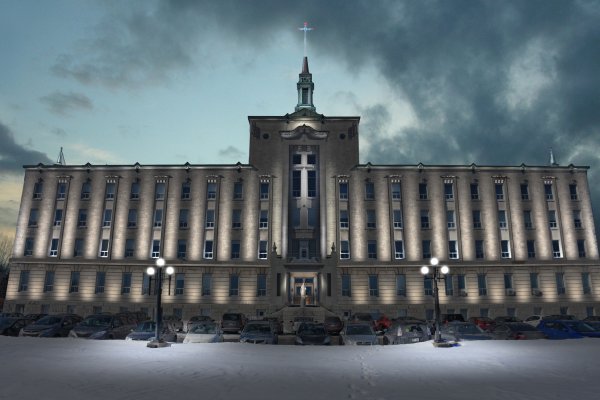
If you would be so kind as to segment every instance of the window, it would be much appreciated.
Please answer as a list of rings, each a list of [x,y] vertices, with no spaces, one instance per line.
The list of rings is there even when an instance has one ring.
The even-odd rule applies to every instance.
[[[206,259],[213,259],[213,241],[211,240],[207,240],[205,241],[204,250],[204,254],[203,258]]]
[[[62,221],[63,214],[63,210],[61,209],[56,209],[55,212],[54,216],[54,220],[53,225],[56,226],[60,226]]]
[[[525,210],[523,211],[524,223],[525,229],[533,229],[533,225],[532,221],[531,212],[530,210]]]
[[[236,182],[234,183],[233,194],[233,199],[236,200],[242,200],[243,198],[243,182]]]
[[[189,200],[191,197],[191,183],[188,179],[188,181],[183,182],[181,188],[181,199],[184,200]]]
[[[265,200],[269,199],[269,183],[267,182],[261,182],[260,185],[260,198],[261,200]]]
[[[421,228],[424,229],[429,229],[430,226],[429,221],[429,211],[427,210],[421,210],[420,213]]]
[[[55,273],[54,271],[46,271],[45,275],[43,292],[52,292],[53,290],[54,281]]]
[[[157,182],[155,186],[155,200],[164,200],[165,198],[165,189],[166,191],[165,183],[161,182]]]
[[[78,228],[83,228],[87,227],[87,209],[79,209],[78,216],[78,220],[77,224]]]
[[[135,181],[137,182],[132,182],[130,192],[130,199],[133,200],[138,200],[140,196],[140,186],[139,182]]]
[[[558,240],[552,240],[553,258],[562,258],[560,245],[560,241]]]
[[[302,163],[302,155],[300,154],[293,154],[292,157],[292,164],[297,165],[303,164]]]
[[[482,259],[485,257],[484,248],[484,241],[482,240],[475,240],[475,253],[476,259]]]
[[[372,182],[366,182],[365,185],[365,200],[374,200],[375,196],[375,190],[374,183]]]
[[[258,258],[261,259],[267,259],[268,254],[267,245],[267,241],[263,240],[261,240],[260,242],[259,240]]]
[[[477,183],[471,183],[470,186],[471,199],[474,200],[479,200],[479,187]]]
[[[480,296],[487,296],[487,285],[486,274],[477,274],[478,282],[479,297]]]
[[[552,229],[557,227],[556,211],[554,210],[549,210],[548,213],[549,227]]]
[[[370,275],[368,276],[369,290],[369,296],[377,297],[379,296],[378,283],[378,275]]]
[[[404,274],[397,274],[396,277],[396,295],[399,296],[405,296],[407,295],[406,286],[406,275]]]
[[[366,210],[367,216],[367,228],[371,229],[375,229],[376,227],[376,217],[375,210],[371,209],[367,209],[369,210]]]
[[[345,240],[341,240],[343,241],[340,241],[340,259],[350,259],[349,241]]]
[[[528,184],[525,183],[520,185],[521,199],[524,200],[529,200],[529,191]]]
[[[423,282],[424,294],[426,296],[432,296],[433,294],[433,279],[429,276],[426,275],[422,278],[424,278]]]
[[[393,210],[393,227],[396,229],[401,229],[402,227],[402,214],[401,210],[397,209],[395,210]]]
[[[103,217],[103,221],[102,226],[105,227],[109,227],[111,226],[112,216],[112,209],[105,209],[104,212]]]
[[[81,197],[80,195],[81,200],[89,200],[91,196],[91,184],[89,180],[84,182],[83,181],[81,192]]]
[[[72,271],[71,273],[70,280],[69,293],[75,293],[79,291],[80,272],[78,271]]]
[[[585,244],[585,240],[583,239],[578,239],[577,242],[578,254],[579,258],[584,258],[586,257]]]
[[[396,182],[391,184],[391,188],[392,198],[394,200],[400,200],[401,198],[401,184],[398,182]]]
[[[348,210],[340,210],[340,228],[345,229],[349,228]]]
[[[25,239],[24,256],[31,256],[33,255],[34,239],[30,237],[29,237]]]
[[[260,210],[259,227],[259,229],[268,229],[268,210]]]
[[[84,243],[83,239],[79,238],[76,238],[74,244],[74,257],[82,257],[83,255],[83,251]]]
[[[395,255],[395,259],[403,259],[405,258],[403,242],[402,240],[396,240],[394,243]]]
[[[310,165],[315,165],[316,163],[316,154],[307,154],[307,164]]]
[[[242,227],[242,210],[238,209],[234,209],[232,212],[232,229],[241,229]]]
[[[107,256],[108,258],[109,246],[109,240],[105,239],[103,239],[102,241],[101,239],[100,253],[100,257],[106,258]]]
[[[229,278],[229,296],[238,296],[239,292],[239,275],[235,274],[231,274]]]
[[[513,275],[510,273],[505,273],[504,276],[504,288],[507,289],[513,289]]]
[[[154,219],[153,226],[156,227],[160,227],[162,226],[163,210],[161,209],[156,209],[154,213]]]
[[[448,296],[454,296],[453,279],[452,275],[448,274],[444,276],[445,285],[445,295]]]
[[[377,242],[374,240],[368,240],[367,245],[367,254],[369,259],[377,259]]]
[[[505,200],[504,199],[504,195],[503,184],[501,183],[496,183],[495,186],[496,199],[499,201]]]
[[[215,210],[213,209],[207,209],[206,212],[205,228],[210,229],[214,228],[215,224]]]
[[[510,250],[509,241],[507,240],[501,240],[501,258],[510,258]]]
[[[454,210],[447,210],[446,215],[447,213],[447,225],[448,229],[454,229],[456,226],[455,218],[455,214]]]
[[[33,207],[30,211],[29,215],[28,224],[29,227],[33,227],[37,226],[38,222],[38,209],[34,208]]]
[[[34,200],[38,200],[42,199],[43,187],[43,182],[41,181],[39,181],[34,184],[33,194],[33,198]]]
[[[457,277],[457,287],[461,295],[466,295],[466,276],[463,274],[458,274]]]
[[[482,228],[481,215],[481,211],[479,210],[474,210],[472,211],[473,221],[473,228],[476,229],[480,229]]]
[[[450,240],[448,243],[449,258],[452,259],[457,259],[459,258],[458,254],[457,241],[453,240]]]
[[[114,200],[115,196],[116,184],[112,182],[108,182],[106,185],[106,192],[105,199],[108,200]]]
[[[231,243],[231,259],[239,259],[240,257],[240,241],[238,240],[232,240]]]
[[[422,255],[423,259],[430,259],[431,257],[431,241],[429,240],[423,240],[422,243]]]
[[[558,295],[562,295],[566,293],[566,290],[564,277],[564,273],[560,272],[556,272],[555,275],[556,282],[557,292]]]
[[[187,209],[180,209],[179,216],[179,228],[182,229],[187,229],[188,227],[188,220],[189,210]]]
[[[342,284],[341,287],[341,295],[344,297],[351,297],[351,275],[349,274],[342,274],[341,277]]]
[[[590,294],[592,293],[591,288],[591,284],[590,273],[588,272],[583,272],[581,275],[582,286],[583,294]]]
[[[29,274],[30,274],[29,270],[22,270],[24,271],[20,271],[20,275],[19,282],[18,291],[21,292],[26,291],[28,290]]]
[[[295,171],[292,171],[292,196],[295,197],[300,197],[301,195],[301,171],[297,170],[293,170]]]
[[[130,209],[128,210],[128,214],[127,227],[130,228],[135,228],[137,225],[137,209]]]
[[[554,199],[553,198],[552,184],[546,184],[548,183],[544,184],[544,191],[546,200],[550,201]]]
[[[420,183],[419,186],[419,199],[424,200],[426,200],[428,197],[427,184],[425,183]]]
[[[347,200],[348,198],[348,183],[346,182],[340,182],[339,185],[339,196],[340,200]]]
[[[126,239],[125,244],[125,252],[124,256],[127,258],[130,258],[134,256],[135,250],[135,240],[133,239]]]
[[[159,258],[160,256],[160,240],[153,240],[152,244],[151,257],[152,258]]]
[[[185,259],[187,255],[187,240],[185,239],[179,239],[177,243],[177,257],[180,259]]]
[[[261,297],[266,296],[267,292],[267,278],[266,274],[258,274],[257,277],[257,292],[256,297]]]
[[[316,177],[316,171],[312,170],[308,170],[310,171],[307,171],[307,191],[308,197],[316,197],[317,190]]]
[[[574,227],[579,229],[582,228],[581,213],[581,211],[579,210],[573,210],[573,213]]]
[[[535,294],[534,291],[539,289],[539,284],[538,273],[530,273],[530,287],[532,290],[532,294]]]
[[[207,199],[210,200],[216,199],[217,191],[217,186],[216,182],[208,182],[207,185]]]
[[[569,188],[570,196],[571,200],[578,200],[578,197],[577,184],[569,184]]]
[[[55,238],[54,238],[52,239],[51,240],[51,244],[49,256],[52,257],[57,257],[58,255],[59,239]]]
[[[211,273],[203,273],[202,276],[202,286],[201,290],[202,296],[209,296],[211,295],[212,275]]]
[[[59,182],[57,185],[57,200],[64,200],[66,197],[67,188],[67,184],[63,182]]]
[[[506,211],[504,210],[499,210],[498,213],[499,228],[501,229],[505,229],[507,228]]]
[[[528,258],[535,258],[536,256],[535,245],[535,241],[533,240],[527,240],[527,246]]]
[[[448,200],[452,200],[454,199],[453,184],[451,183],[444,183],[444,191],[445,199]]]
[[[131,290],[131,280],[132,276],[131,272],[124,272],[123,271],[122,276],[121,294],[129,294]]]
[[[175,276],[175,295],[182,295],[184,294],[185,274],[183,273],[177,273]]]
[[[104,293],[105,285],[105,279],[106,273],[103,271],[99,271],[96,273],[95,292],[96,294],[100,293]]]

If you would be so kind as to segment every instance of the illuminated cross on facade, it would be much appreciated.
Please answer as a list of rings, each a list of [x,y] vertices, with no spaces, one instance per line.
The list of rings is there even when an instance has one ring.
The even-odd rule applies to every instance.
[[[315,28],[309,28],[307,22],[304,22],[304,26],[301,28],[297,28],[300,30],[304,32],[304,55],[306,58],[307,54],[307,32],[312,30]]]

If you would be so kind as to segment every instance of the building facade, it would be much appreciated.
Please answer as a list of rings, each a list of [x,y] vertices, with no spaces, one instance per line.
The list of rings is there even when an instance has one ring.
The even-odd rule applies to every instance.
[[[228,165],[37,165],[25,166],[25,178],[4,311],[39,312],[73,312],[84,315],[101,311],[142,310],[152,314],[155,302],[154,286],[145,269],[161,256],[176,272],[164,283],[163,304],[166,313],[186,317],[204,313],[218,319],[223,312],[239,311],[251,316],[271,315],[291,310],[313,309],[345,316],[358,312],[384,313],[391,317],[410,315],[431,319],[433,314],[432,281],[419,271],[434,256],[450,267],[450,273],[441,284],[440,297],[442,312],[481,316],[572,313],[582,317],[600,312],[600,267],[587,178],[587,167],[570,166],[389,165],[359,164],[359,117],[330,117],[317,113],[313,101],[314,83],[305,57],[297,85],[298,102],[294,112],[283,116],[249,116],[249,163]]]

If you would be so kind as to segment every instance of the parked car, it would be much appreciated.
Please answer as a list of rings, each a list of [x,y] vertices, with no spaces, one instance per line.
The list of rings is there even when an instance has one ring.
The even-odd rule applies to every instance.
[[[21,329],[30,324],[35,320],[22,317],[0,317],[0,335],[9,336],[18,336]]]
[[[505,340],[514,340],[537,339],[541,339],[545,338],[545,334],[533,326],[524,322],[500,322],[489,331],[493,335],[494,339]]]
[[[478,326],[469,322],[454,321],[445,325],[440,328],[440,336],[442,340],[453,341],[480,340],[488,340],[492,339],[492,335],[484,331]]]
[[[190,317],[188,320],[183,322],[183,332],[188,332],[189,329],[192,324],[207,322],[211,322],[215,321],[209,316],[203,315],[197,315]]]
[[[467,321],[473,323],[485,331],[489,330],[494,324],[494,322],[491,318],[487,317],[483,317],[482,316],[478,317],[470,317]]]
[[[291,331],[287,333],[291,333],[295,334],[302,323],[314,323],[315,321],[313,317],[311,316],[295,316],[293,320],[291,326]]]
[[[240,333],[243,329],[246,323],[246,318],[244,314],[240,313],[225,313],[222,317],[221,324],[221,328],[223,332],[228,333]]]
[[[75,314],[57,314],[55,315],[48,315],[21,329],[19,336],[42,337],[66,337],[74,326],[78,323],[82,321],[82,317]]]
[[[101,339],[124,339],[136,325],[135,319],[123,314],[110,315],[105,314],[90,315],[73,327],[69,333],[69,337],[78,338]]]
[[[279,335],[283,334],[283,324],[281,320],[277,317],[266,317],[262,320],[267,321],[269,321],[275,332]]]
[[[270,321],[248,321],[240,334],[240,342],[243,343],[266,344],[278,344],[278,335],[275,329],[276,329]]]
[[[587,323],[588,322],[596,322],[600,321],[600,316],[589,316],[583,319],[583,321]]]
[[[600,331],[600,320],[584,320],[585,323],[590,326],[595,330],[596,330]]]
[[[458,313],[449,313],[444,314],[441,314],[440,319],[442,325],[444,325],[454,321],[465,322],[465,320],[462,314]]]
[[[531,326],[537,327],[542,319],[542,315],[531,315],[527,317],[523,320],[523,321],[528,324],[533,325]]]
[[[343,328],[343,323],[341,319],[337,316],[326,316],[324,319],[324,324],[323,324],[328,334],[333,335],[339,335],[339,334]]]
[[[349,320],[350,323],[362,322],[370,324],[373,330],[376,331],[377,329],[377,324],[375,320],[371,314],[369,313],[356,313],[352,315],[352,316]]]
[[[378,344],[378,340],[372,325],[367,322],[348,322],[340,333],[341,340],[341,344],[346,345],[373,345]]]
[[[316,323],[302,323],[299,328],[296,334],[295,341],[295,345],[331,345],[331,338],[326,329],[324,324]]]
[[[42,318],[43,317],[47,316],[49,314],[28,314],[23,317],[23,318],[28,319],[32,321],[36,321]]]
[[[140,323],[126,336],[125,340],[136,340],[147,341],[155,339],[156,323],[153,321],[145,321]],[[177,336],[176,332],[172,331],[168,326],[163,325],[161,337],[168,342],[177,342]]]
[[[0,314],[0,318],[9,317],[16,317],[21,318],[25,316],[21,313],[17,312],[3,312],[1,313]]]
[[[183,323],[180,317],[179,317],[175,315],[163,315],[162,318],[162,324],[168,328],[170,330],[174,332],[181,332],[183,329]]]
[[[222,331],[216,322],[212,321],[204,321],[189,325],[189,330],[186,334],[183,340],[183,344],[196,343],[214,343],[223,342],[224,340]]]
[[[508,323],[517,322],[524,322],[524,321],[514,316],[498,316],[494,318],[494,324]]]
[[[550,314],[552,315],[547,315],[542,317],[542,319],[549,320],[578,320],[576,316],[575,315],[565,314]]]
[[[412,321],[408,320],[394,320],[386,331],[383,336],[383,345],[394,344],[401,344],[416,343],[430,340],[431,336],[430,330],[426,322],[422,322],[417,320]]]
[[[376,326],[375,328],[376,332],[384,332],[388,329],[389,329],[392,323],[392,321],[385,315],[381,315],[376,321]]]
[[[538,329],[544,333],[548,339],[576,339],[586,337],[600,337],[600,331],[597,330],[583,321],[573,320],[551,320],[543,319],[538,326]]]

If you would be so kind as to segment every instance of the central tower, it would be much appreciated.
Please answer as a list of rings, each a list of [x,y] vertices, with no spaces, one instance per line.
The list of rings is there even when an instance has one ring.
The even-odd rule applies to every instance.
[[[313,101],[314,84],[312,80],[312,74],[309,72],[308,59],[306,56],[303,59],[302,71],[299,75],[299,80],[297,84],[298,96],[298,103],[296,107],[295,106],[295,111],[299,111],[303,109],[308,109],[312,111],[316,111]]]

